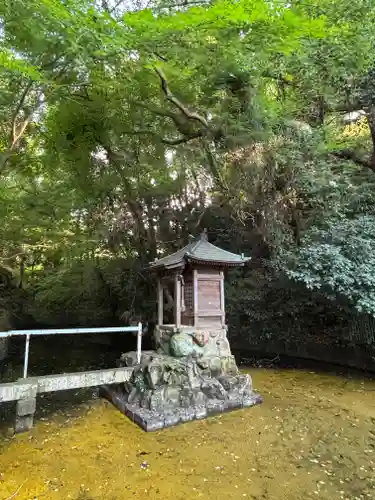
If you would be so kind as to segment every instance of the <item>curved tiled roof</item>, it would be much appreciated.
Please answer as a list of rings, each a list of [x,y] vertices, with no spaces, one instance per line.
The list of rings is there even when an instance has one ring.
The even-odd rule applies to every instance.
[[[167,269],[171,269],[180,267],[184,267],[186,263],[191,262],[197,264],[232,266],[242,266],[251,259],[241,255],[235,254],[222,249],[208,242],[206,234],[205,232],[200,237],[194,240],[184,247],[176,252],[172,254],[156,260],[149,265],[149,269],[158,269],[162,268]]]

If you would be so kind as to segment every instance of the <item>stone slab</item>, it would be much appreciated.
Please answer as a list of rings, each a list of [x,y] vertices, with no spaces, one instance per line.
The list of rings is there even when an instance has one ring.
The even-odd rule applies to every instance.
[[[29,415],[34,415],[36,408],[36,398],[29,398],[25,399],[22,399],[17,401],[16,412],[17,416],[21,417]]]
[[[38,384],[34,381],[29,379],[24,381],[22,380],[14,382],[8,383],[0,384],[0,403],[3,402],[15,401],[23,399],[31,398],[35,398],[38,391]]]
[[[207,410],[205,406],[199,406],[194,408],[195,418],[195,419],[199,420],[203,419],[207,417]]]
[[[109,384],[119,384],[127,381],[130,379],[133,369],[124,367],[113,369],[92,371],[77,373],[51,375],[38,377],[32,377],[25,379],[21,379],[15,382],[0,384],[0,402],[16,401],[35,397],[37,393],[41,393],[91,387],[99,386]]]
[[[165,428],[165,421],[164,417],[160,414],[152,412],[148,410],[142,409],[138,409],[137,412],[133,412],[133,421],[137,424],[143,429],[147,432],[151,432],[159,430]]]
[[[139,408],[134,405],[127,405],[125,402],[125,411],[122,412],[141,428],[147,432],[151,432],[174,426],[195,420],[201,420],[208,417],[244,408],[243,403],[239,402],[235,405],[233,401],[224,405],[223,401],[218,400],[217,405],[210,406],[209,408],[203,407],[197,407],[193,408],[176,410],[173,414],[169,413],[164,415]],[[253,406],[262,402],[261,398],[253,398],[247,401],[247,406]]]
[[[251,398],[244,398],[243,401],[243,407],[250,407],[258,404],[262,404],[263,402],[263,398],[259,394],[255,393],[254,392]]]
[[[208,400],[206,404],[207,415],[211,416],[222,413],[227,409],[225,402],[226,404],[226,402],[222,400]]]
[[[171,427],[177,425],[180,421],[180,415],[178,411],[177,411],[173,413],[168,413],[164,415],[164,427]]]
[[[25,416],[16,416],[15,426],[14,431],[15,429],[15,433],[21,433],[26,432],[32,429],[33,425],[33,415],[27,415]]]
[[[195,418],[195,412],[193,408],[189,408],[185,409],[182,409],[178,410],[179,419],[181,423],[182,423],[194,420]]]
[[[62,374],[39,377],[35,379],[38,385],[38,392],[42,393],[81,388],[92,387],[110,384],[119,384],[129,380],[134,369],[130,367],[124,367],[107,370],[101,370],[84,372],[80,373]]]

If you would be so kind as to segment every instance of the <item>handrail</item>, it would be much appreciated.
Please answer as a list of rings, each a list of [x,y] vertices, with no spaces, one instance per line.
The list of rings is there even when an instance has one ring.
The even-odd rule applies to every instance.
[[[0,332],[0,338],[8,337],[13,336],[20,336],[27,335],[29,332],[33,335],[43,335],[66,334],[96,333],[101,333],[105,331],[106,333],[129,332],[133,332],[138,330],[138,326],[121,327],[85,328],[52,329],[26,330],[11,330],[3,332]]]
[[[137,326],[118,327],[88,328],[51,329],[27,330],[11,330],[4,332],[0,332],[0,338],[7,338],[15,336],[26,336],[24,361],[23,378],[27,378],[29,355],[30,337],[34,335],[78,334],[93,333],[110,333],[133,332],[137,332],[137,362],[140,363],[141,356],[142,334],[142,323],[138,323]]]

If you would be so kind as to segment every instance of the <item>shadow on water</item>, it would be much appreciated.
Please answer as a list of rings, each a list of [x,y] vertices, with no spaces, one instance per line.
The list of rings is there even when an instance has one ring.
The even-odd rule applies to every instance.
[[[314,359],[302,358],[284,355],[265,353],[250,351],[238,351],[231,349],[240,367],[274,368],[281,370],[287,370],[292,369],[313,371],[319,373],[344,377],[350,379],[365,379],[375,380],[375,372],[367,371],[353,368],[345,366],[344,362],[340,365]]]

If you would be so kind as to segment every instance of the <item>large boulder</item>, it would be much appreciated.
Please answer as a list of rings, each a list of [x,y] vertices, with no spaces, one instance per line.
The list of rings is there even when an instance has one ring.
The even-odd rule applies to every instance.
[[[198,357],[203,355],[203,348],[195,342],[191,334],[185,333],[176,333],[171,337],[170,344],[171,353],[176,357],[180,358],[181,357],[194,356]]]
[[[227,399],[227,393],[223,386],[217,379],[213,378],[207,378],[202,381],[201,388],[204,395],[209,399],[214,399],[223,400]]]

